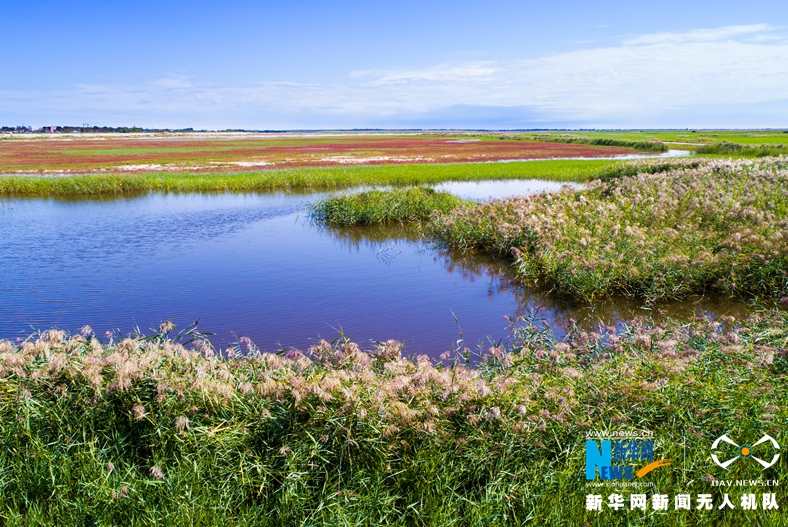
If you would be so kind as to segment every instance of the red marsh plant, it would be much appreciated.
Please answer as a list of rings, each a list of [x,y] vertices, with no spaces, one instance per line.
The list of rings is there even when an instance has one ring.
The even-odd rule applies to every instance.
[[[147,173],[164,171],[190,173],[197,170],[201,173],[310,167],[361,165],[460,163],[510,160],[588,157],[605,157],[636,153],[636,143],[620,145],[570,144],[532,141],[465,141],[450,137],[430,136],[365,135],[347,136],[298,136],[270,138],[230,136],[224,139],[202,138],[198,135],[167,138],[132,138],[108,136],[101,139],[47,138],[5,140],[0,146],[0,172],[5,174],[49,172],[82,173]]]
[[[514,257],[519,274],[527,278],[544,281],[556,291],[589,301],[615,292],[652,300],[681,297],[709,289],[734,294],[780,296],[788,295],[788,171],[784,157],[756,161],[709,161],[693,167],[697,160],[682,162],[689,165],[655,173],[642,172],[637,175],[593,182],[586,190],[565,189],[556,193],[527,196],[478,204],[465,204],[432,220],[431,233],[444,244],[457,249],[479,249]],[[658,161],[639,164],[646,169]]]

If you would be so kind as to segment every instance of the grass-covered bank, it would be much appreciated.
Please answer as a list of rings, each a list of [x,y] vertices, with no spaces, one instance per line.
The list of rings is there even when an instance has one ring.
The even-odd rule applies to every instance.
[[[772,311],[744,321],[696,319],[653,326],[636,322],[617,334],[574,332],[558,343],[537,319],[517,323],[511,348],[490,347],[479,370],[464,367],[461,353],[447,357],[444,365],[401,358],[399,343],[385,341],[366,353],[350,342],[319,343],[306,353],[292,351],[283,356],[259,353],[249,341],[239,343],[244,358],[218,359],[205,344],[191,351],[163,338],[101,342],[86,328],[83,335],[70,337],[54,330],[25,343],[0,342],[0,432],[0,508],[5,525],[471,525],[785,525],[780,511],[670,510],[668,514],[623,510],[585,511],[585,494],[631,493],[626,489],[587,487],[584,477],[584,433],[592,431],[649,430],[655,433],[655,457],[677,461],[643,478],[656,486],[638,492],[667,495],[709,493],[718,505],[725,490],[737,504],[742,492],[777,491],[780,508],[788,507],[781,489],[722,489],[709,484],[713,479],[787,479],[785,462],[762,471],[755,464],[739,463],[725,471],[709,461],[709,444],[721,434],[744,439],[768,433],[784,444],[788,394],[787,317]]]
[[[525,277],[544,281],[557,291],[587,300],[616,292],[653,300],[712,290],[735,294],[788,296],[788,162],[783,158],[758,161],[710,161],[696,168],[679,168],[669,171],[600,181],[583,191],[564,190],[560,192],[457,207],[449,214],[437,216],[431,226],[431,234],[449,246],[462,249],[476,248],[515,257],[519,273]]]
[[[241,172],[237,173],[171,173],[99,174],[75,176],[0,176],[0,195],[11,196],[97,195],[106,194],[136,193],[148,191],[205,192],[216,191],[264,191],[290,189],[333,189],[364,185],[391,185],[398,186],[437,183],[447,181],[467,181],[493,179],[543,179],[559,181],[583,181],[596,178],[622,163],[609,160],[539,160],[498,163],[420,164],[376,165]]]

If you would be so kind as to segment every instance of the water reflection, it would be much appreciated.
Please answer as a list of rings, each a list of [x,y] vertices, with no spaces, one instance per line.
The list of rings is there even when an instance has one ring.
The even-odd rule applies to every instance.
[[[725,315],[741,316],[753,311],[752,305],[738,298],[715,294],[702,296],[695,295],[679,300],[668,300],[649,305],[638,299],[619,295],[588,303],[579,302],[575,299],[557,294],[546,287],[540,287],[538,283],[524,282],[516,275],[511,261],[473,252],[459,253],[438,248],[435,253],[435,258],[440,259],[448,272],[459,274],[466,281],[486,280],[488,287],[488,295],[513,295],[516,307],[512,314],[521,317],[539,310],[540,318],[545,319],[558,335],[562,335],[574,325],[590,330],[600,325],[620,327],[638,317],[646,317],[659,324],[669,318],[685,318],[698,315],[715,319]]]
[[[510,261],[472,253],[456,254],[426,242],[418,228],[396,225],[337,229],[318,226],[307,219],[302,205],[321,194],[148,194],[110,199],[4,199],[0,208],[0,338],[24,337],[33,329],[57,327],[74,332],[87,323],[100,333],[115,328],[126,334],[138,326],[144,330],[171,318],[182,328],[199,317],[201,330],[216,332],[215,344],[223,346],[242,336],[248,336],[263,350],[291,346],[304,349],[321,336],[330,340],[342,333],[359,342],[392,339],[405,340],[408,351],[436,356],[453,347],[459,335],[455,318],[460,322],[466,344],[504,339],[508,335],[506,315],[524,315],[536,309],[559,332],[574,320],[589,327],[599,321],[612,325],[645,314],[660,319],[669,316],[687,316],[699,309],[713,316],[748,312],[748,306],[726,298],[710,297],[654,306],[649,312],[636,301],[619,297],[584,306],[534,285],[521,282],[513,273]]]
[[[535,194],[543,192],[554,192],[566,187],[577,189],[583,188],[583,184],[568,182],[561,182],[542,180],[499,180],[497,181],[480,181],[446,182],[434,186],[435,190],[449,192],[462,198],[478,201],[494,198],[502,198],[523,195]]]
[[[405,240],[420,243],[420,250],[429,253],[434,261],[443,267],[448,274],[454,275],[469,283],[484,284],[487,297],[504,296],[514,299],[512,312],[506,314],[521,318],[536,311],[560,337],[574,325],[590,331],[601,325],[619,327],[638,318],[647,318],[657,323],[672,319],[702,316],[713,319],[726,315],[732,315],[739,318],[752,312],[753,305],[741,299],[720,294],[692,295],[680,300],[664,300],[655,304],[646,304],[642,300],[619,295],[588,303],[583,303],[569,297],[560,295],[537,283],[525,282],[516,275],[512,260],[473,251],[461,252],[447,249],[428,242],[418,227],[392,224],[349,228],[345,227],[324,227],[326,233],[332,236],[345,247],[357,250],[363,247],[379,251],[384,250],[397,240]]]

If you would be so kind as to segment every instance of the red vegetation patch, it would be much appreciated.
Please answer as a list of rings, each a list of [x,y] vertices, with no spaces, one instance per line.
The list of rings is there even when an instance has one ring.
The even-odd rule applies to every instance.
[[[165,138],[113,137],[98,138],[50,138],[0,141],[0,173],[51,172],[153,171],[161,170],[174,171],[227,171],[366,164],[490,162],[510,160],[615,156],[635,152],[628,148],[509,140],[478,140],[437,136],[313,136],[231,138],[227,139],[189,137]]]

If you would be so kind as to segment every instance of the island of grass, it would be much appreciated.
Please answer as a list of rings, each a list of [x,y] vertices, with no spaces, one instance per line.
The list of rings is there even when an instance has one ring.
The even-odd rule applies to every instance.
[[[783,158],[771,158],[760,161],[684,160],[666,162],[662,160],[633,163],[618,168],[582,190],[566,188],[559,192],[477,203],[455,201],[435,193],[399,190],[331,197],[312,206],[316,219],[336,224],[359,222],[401,220],[384,214],[394,201],[398,210],[419,210],[418,220],[429,220],[424,227],[427,237],[456,250],[480,250],[513,259],[520,277],[542,282],[555,291],[587,302],[616,292],[652,301],[713,291],[748,296],[788,297],[788,162]],[[428,214],[431,203],[441,203],[441,207]]]

